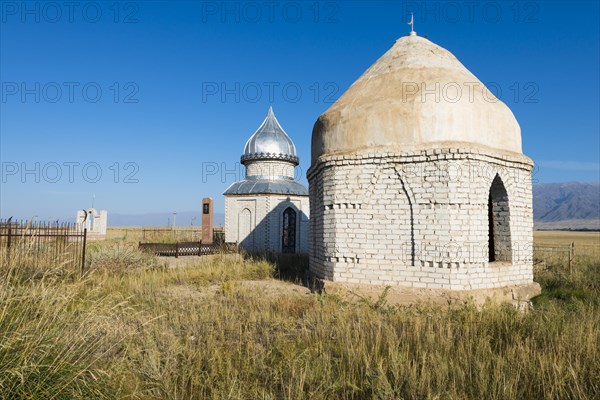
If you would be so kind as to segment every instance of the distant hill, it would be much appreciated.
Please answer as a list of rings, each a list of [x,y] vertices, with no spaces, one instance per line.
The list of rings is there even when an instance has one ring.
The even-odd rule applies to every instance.
[[[108,226],[116,226],[120,227],[127,226],[171,226],[172,222],[173,214],[172,212],[153,213],[141,214],[111,214],[109,211],[108,218]],[[193,221],[193,226],[201,226],[201,216],[200,211],[187,211],[185,212],[177,212],[175,220],[176,226],[185,227],[192,226],[192,218],[196,217]],[[214,213],[214,226],[220,226],[224,225],[224,213]]]
[[[600,182],[585,183],[573,182],[559,183],[537,184],[533,186],[534,225],[536,229],[600,230]],[[109,226],[167,226],[171,223],[172,213],[168,212],[141,214],[113,214],[109,212],[108,219]],[[200,220],[201,216],[199,211],[177,212],[176,221],[176,226],[191,226],[192,218],[197,217],[193,222],[193,226],[200,226]],[[214,217],[215,226],[224,226],[224,214],[216,213]]]
[[[536,229],[569,229],[578,230],[583,229],[600,230],[600,182],[583,183],[577,182],[568,182],[566,183],[559,183],[537,184],[533,186],[534,225]]]

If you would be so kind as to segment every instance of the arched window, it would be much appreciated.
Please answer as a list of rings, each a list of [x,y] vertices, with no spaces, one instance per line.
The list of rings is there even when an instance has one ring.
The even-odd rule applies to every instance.
[[[94,212],[90,211],[88,212],[89,230],[92,231],[93,231],[95,227],[95,217]]]
[[[293,208],[289,207],[284,210],[283,215],[282,238],[282,253],[295,253],[296,247],[296,212]]]
[[[512,261],[512,251],[510,225],[510,215],[508,194],[500,177],[497,174],[491,185],[488,200],[488,219],[489,239],[488,243],[489,253],[489,262],[500,261]]]

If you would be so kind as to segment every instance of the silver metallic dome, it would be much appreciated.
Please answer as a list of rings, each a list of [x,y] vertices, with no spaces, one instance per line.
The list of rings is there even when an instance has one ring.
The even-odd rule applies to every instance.
[[[270,106],[267,116],[262,124],[246,143],[241,161],[244,166],[248,161],[259,160],[275,160],[288,161],[298,166],[299,160],[296,154],[296,148],[290,137],[286,133],[278,122]]]

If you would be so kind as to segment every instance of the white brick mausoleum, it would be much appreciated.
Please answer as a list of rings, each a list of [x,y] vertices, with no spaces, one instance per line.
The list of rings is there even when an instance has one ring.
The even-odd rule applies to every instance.
[[[520,127],[509,108],[497,98],[448,51],[414,33],[401,38],[354,83],[315,123],[312,138],[312,163],[307,175],[309,181],[311,225],[310,246],[310,273],[323,281],[401,286],[415,288],[462,290],[519,287],[537,289],[532,280],[532,204],[531,179],[532,161],[522,153]]]
[[[247,142],[241,160],[246,169],[246,176],[244,180],[234,183],[224,192],[225,200],[225,242],[233,243],[237,242],[246,251],[255,252],[308,253],[308,229],[309,201],[307,188],[294,179],[295,169],[299,162],[294,144],[278,122],[270,107],[268,113],[263,123]]]

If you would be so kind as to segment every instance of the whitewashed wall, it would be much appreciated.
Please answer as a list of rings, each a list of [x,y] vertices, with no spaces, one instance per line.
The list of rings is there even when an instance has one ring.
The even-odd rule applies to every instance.
[[[318,278],[342,282],[396,285],[421,288],[470,289],[498,287],[532,283],[532,228],[531,161],[523,155],[490,153],[474,149],[447,148],[402,154],[372,153],[322,157],[308,172],[311,214],[310,271]],[[503,181],[508,196],[511,260],[503,262],[489,262],[488,245],[488,198],[492,182],[496,175]],[[508,238],[503,230],[497,239]],[[507,212],[503,204],[498,213]]]
[[[291,207],[297,212],[296,225],[296,248],[298,253],[308,253],[309,217],[309,201],[308,196],[289,196],[272,194],[274,195],[247,195],[225,196],[225,241],[231,243],[237,242],[246,250],[252,252],[261,252],[265,251],[280,252],[283,223],[282,213],[287,207]]]

